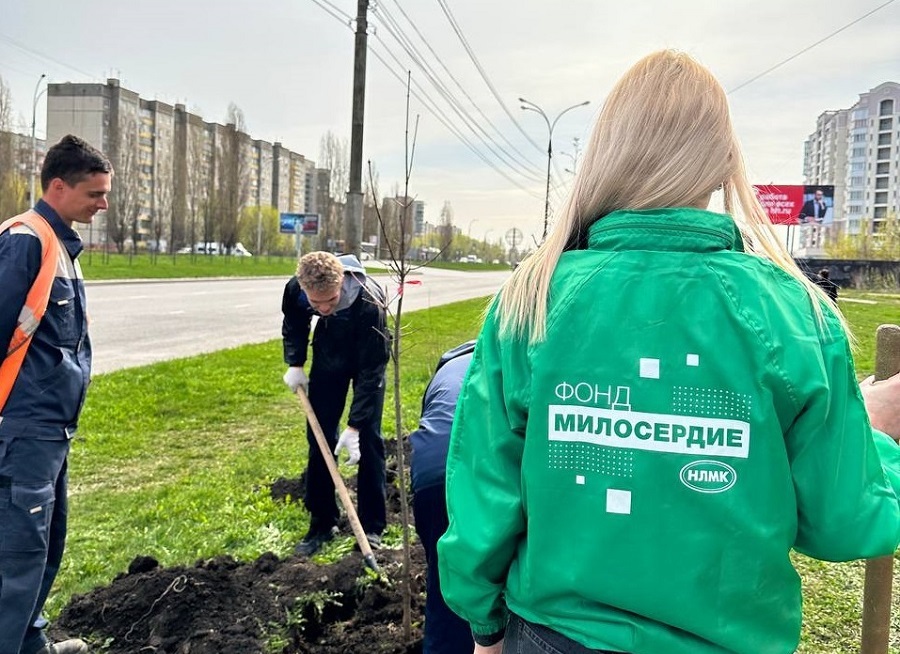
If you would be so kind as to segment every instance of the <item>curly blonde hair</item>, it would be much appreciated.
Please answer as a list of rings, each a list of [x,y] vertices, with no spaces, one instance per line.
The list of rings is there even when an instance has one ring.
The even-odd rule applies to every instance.
[[[331,290],[342,284],[344,271],[343,265],[335,255],[324,251],[314,251],[303,256],[299,259],[296,272],[296,276],[301,287],[305,290],[312,290],[316,292],[322,292]]]

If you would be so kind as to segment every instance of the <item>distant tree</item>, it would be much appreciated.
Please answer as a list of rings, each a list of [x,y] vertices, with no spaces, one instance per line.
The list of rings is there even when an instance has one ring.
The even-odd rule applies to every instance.
[[[13,129],[12,100],[11,91],[1,76],[0,79],[0,221],[23,212],[27,207],[28,201],[26,193],[29,181],[20,169],[19,150],[16,135],[12,133]],[[27,164],[27,170],[30,170],[30,160]]]
[[[229,253],[237,241],[243,209],[248,204],[250,193],[250,164],[249,149],[250,139],[246,132],[246,125],[243,112],[232,102],[228,107],[227,121],[220,149],[221,174],[217,192],[218,229],[221,242]]]
[[[131,242],[131,253],[135,251],[138,238],[138,221],[141,210],[141,184],[138,146],[139,142],[139,123],[135,112],[125,108],[123,113],[110,125],[110,156],[115,172],[115,180],[109,198],[109,208],[106,214],[106,242],[114,244],[119,253],[125,252],[125,244],[130,230]]]
[[[258,207],[250,206],[244,209],[242,223],[239,240],[246,246],[257,241],[257,229],[259,224],[260,247],[254,254],[258,256],[265,254],[291,254],[294,250],[294,236],[280,233],[280,227],[279,212],[275,207],[269,206]]]
[[[441,260],[446,261],[451,260],[453,253],[451,248],[454,239],[453,210],[449,200],[445,202],[440,214],[439,237],[439,243],[438,247],[441,251]]]
[[[318,167],[328,170],[330,179],[328,196],[326,206],[321,208],[322,220],[320,227],[320,234],[323,247],[327,247],[328,243],[342,238],[344,204],[349,182],[349,147],[346,139],[342,140],[329,130],[320,140],[320,154]]]
[[[185,240],[192,248],[198,241],[199,229],[208,227],[209,200],[211,183],[210,178],[210,163],[206,148],[207,135],[203,128],[188,126],[187,131],[185,185],[187,217],[185,225]],[[203,229],[204,241],[208,240],[207,229]]]
[[[370,168],[369,175],[364,181],[363,214],[363,228],[361,240],[368,242],[374,236],[376,241],[381,240],[378,236],[380,231],[377,208],[381,203],[381,199],[379,189],[379,175],[376,166],[370,162]]]
[[[153,208],[151,216],[151,229],[153,233],[155,242],[153,250],[154,258],[161,250],[160,244],[164,234],[169,234],[168,248],[173,251],[175,246],[173,209],[174,203],[174,154],[171,147],[163,147],[157,152],[154,163],[154,169]]]
[[[900,219],[897,214],[892,212],[883,220],[876,222],[867,219],[862,221],[858,232],[854,234],[845,231],[830,239],[826,240],[825,251],[828,257],[836,259],[883,260],[900,260]]]

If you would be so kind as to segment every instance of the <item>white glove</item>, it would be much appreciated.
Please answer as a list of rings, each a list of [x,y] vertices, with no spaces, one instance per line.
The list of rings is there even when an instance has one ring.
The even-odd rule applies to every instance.
[[[288,368],[283,377],[284,383],[289,387],[291,391],[296,393],[297,389],[301,387],[303,388],[305,392],[308,392],[308,379],[302,367],[292,366]]]
[[[348,453],[347,465],[357,465],[360,459],[360,455],[359,434],[358,430],[352,427],[348,427],[341,433],[334,452],[335,457],[338,457],[342,449],[346,449]]]

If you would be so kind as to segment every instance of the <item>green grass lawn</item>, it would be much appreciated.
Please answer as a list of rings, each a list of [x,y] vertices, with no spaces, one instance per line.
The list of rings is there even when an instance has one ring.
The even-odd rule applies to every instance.
[[[442,269],[466,271],[509,271],[511,268],[509,264],[477,263],[447,262],[435,261],[430,263],[426,267]],[[413,265],[418,265],[418,264],[412,261]]]
[[[269,498],[268,485],[279,477],[297,478],[305,467],[306,453],[302,414],[296,399],[282,385],[281,341],[270,342],[98,376],[93,381],[70,459],[70,525],[67,555],[48,609],[54,616],[73,594],[109,583],[138,554],[155,556],[163,565],[185,564],[224,553],[249,561],[267,550],[287,556],[307,528],[307,516],[298,503],[276,503]],[[862,564],[823,564],[798,555],[794,559],[803,579],[806,615],[800,653],[833,654],[855,651],[859,643]],[[477,299],[406,315],[404,340],[403,421],[405,432],[415,428],[423,391],[439,355],[448,348],[476,335],[486,299]],[[878,304],[842,302],[841,307],[859,337],[858,370],[861,376],[873,371],[873,328],[882,321],[900,321],[900,297],[845,293],[847,298],[871,300]],[[385,411],[385,434],[393,434],[393,402],[389,395]],[[895,601],[894,614],[900,616],[900,603]],[[895,574],[895,586],[900,588],[900,575]]]
[[[288,277],[295,272],[297,263],[295,256],[254,256],[250,257],[179,254],[152,256],[146,253],[137,254],[132,257],[126,254],[110,254],[107,259],[102,252],[84,252],[80,257],[85,280],[169,279],[181,278],[236,277],[271,276]],[[367,271],[377,273],[384,272],[383,268],[367,266]]]

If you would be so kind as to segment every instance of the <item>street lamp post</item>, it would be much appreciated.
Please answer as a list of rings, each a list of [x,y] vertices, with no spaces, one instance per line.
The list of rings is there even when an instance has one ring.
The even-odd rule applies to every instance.
[[[36,107],[40,94],[38,93],[41,83],[48,76],[42,73],[36,85],[33,97],[33,106],[31,130],[31,140],[32,158],[30,170],[30,202],[32,206],[35,204],[35,171],[37,163],[36,136]]]
[[[544,111],[536,104],[520,97],[519,100],[522,104],[521,109],[532,111],[538,113],[543,117],[548,128],[548,146],[547,151],[548,157],[545,202],[545,211],[542,242],[546,239],[548,229],[549,213],[549,192],[551,172],[552,150],[552,134],[556,124],[561,117],[566,113],[576,108],[588,105],[590,101],[586,101],[571,106],[561,111],[551,123]]]
[[[472,225],[479,220],[478,218],[474,218],[469,221],[469,223],[467,233],[467,237],[471,238]]]

